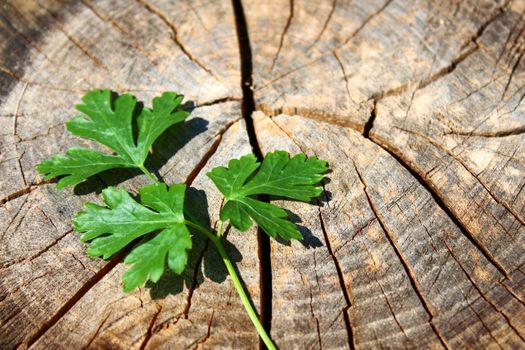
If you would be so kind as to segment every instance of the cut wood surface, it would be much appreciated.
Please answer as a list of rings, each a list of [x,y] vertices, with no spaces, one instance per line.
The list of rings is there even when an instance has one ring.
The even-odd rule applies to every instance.
[[[75,348],[169,349],[200,348],[259,348],[259,339],[216,252],[207,241],[196,236],[188,267],[182,276],[167,274],[157,285],[149,284],[131,293],[122,292],[122,254],[107,261],[89,258],[71,226],[71,218],[87,200],[100,202],[99,193],[108,184],[135,191],[148,180],[134,171],[108,171],[72,189],[58,191],[34,170],[40,162],[75,145],[94,145],[69,135],[63,126],[84,93],[96,87],[131,93],[147,103],[164,90],[183,92],[193,113],[185,124],[170,128],[155,145],[149,164],[166,183],[186,182],[198,200],[192,206],[209,210],[202,218],[215,225],[222,199],[205,172],[253,150],[264,154],[277,148],[326,159],[331,166],[322,197],[311,204],[278,200],[297,221],[305,240],[288,243],[265,239],[255,228],[244,234],[230,228],[227,247],[254,303],[275,342],[281,349],[332,348],[525,348],[525,118],[525,1],[422,1],[394,0],[344,1],[252,0],[214,1],[6,0],[0,6],[0,348],[70,349]]]

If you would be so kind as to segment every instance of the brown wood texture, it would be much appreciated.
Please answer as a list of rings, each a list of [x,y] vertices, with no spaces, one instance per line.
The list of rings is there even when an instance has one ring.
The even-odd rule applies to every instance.
[[[303,242],[268,242],[254,229],[246,233],[228,230],[228,247],[254,303],[281,349],[472,348],[525,348],[525,157],[525,33],[525,1],[470,0],[422,1],[394,0],[348,1],[265,0],[201,1],[134,0],[30,1],[6,0],[0,6],[0,348],[70,349],[75,348],[169,349],[202,348],[259,348],[259,341],[214,248],[198,236],[187,271],[181,276],[168,274],[159,282],[126,295],[121,289],[122,255],[107,261],[90,259],[71,226],[71,218],[85,201],[99,201],[99,191],[110,183],[135,192],[148,179],[132,171],[106,172],[73,189],[58,191],[34,171],[37,163],[84,141],[71,137],[63,127],[83,94],[94,87],[131,92],[144,102],[166,90],[181,91],[194,107],[187,124],[169,129],[153,149],[152,166],[168,184],[183,181],[191,185],[196,208],[208,208],[211,225],[217,220],[222,198],[205,174],[209,169],[254,150],[263,154],[277,148],[327,159],[331,168],[322,198],[311,204],[277,200],[294,215],[305,237]]]

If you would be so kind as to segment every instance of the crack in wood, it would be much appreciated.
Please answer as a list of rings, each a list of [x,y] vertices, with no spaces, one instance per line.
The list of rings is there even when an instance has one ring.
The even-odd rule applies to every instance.
[[[221,81],[213,72],[189,52],[189,50],[183,45],[178,36],[178,31],[175,25],[165,14],[145,0],[135,0],[139,3],[149,12],[157,17],[170,29],[171,33],[171,38],[177,46],[188,59],[194,63],[211,76],[217,81]]]
[[[184,319],[188,319],[191,306],[192,298],[197,285],[198,278],[198,274],[200,270],[203,263],[204,256],[208,248],[209,244],[209,240],[207,237],[205,245],[201,252],[196,264],[193,272],[192,283],[188,290],[188,294],[186,300],[186,304],[182,313],[184,318]]]
[[[65,92],[74,93],[74,94],[87,92],[90,89],[77,89],[69,88],[65,87],[55,86],[48,84],[30,80],[28,80],[16,73],[3,66],[0,66],[0,71],[13,79],[17,81],[23,82],[33,86],[36,86],[43,89],[54,90]]]
[[[207,329],[206,334],[199,339],[193,344],[192,344],[189,346],[193,345],[195,346],[191,349],[193,350],[195,350],[197,349],[209,339],[211,335],[211,330],[214,317],[215,310],[212,310],[211,316],[210,317],[208,321]]]
[[[423,294],[409,263],[405,259],[394,241],[390,232],[382,219],[378,209],[375,205],[367,189],[368,185],[354,162],[353,163],[354,168],[363,187],[363,191],[367,199],[369,206],[385,234],[385,236],[389,242],[403,267],[410,282],[411,286],[422,305],[429,318],[428,322],[436,336],[444,347],[448,348],[443,338],[432,321],[436,314],[431,305]],[[395,319],[395,313],[391,310],[394,317]],[[403,328],[398,324],[404,333]]]
[[[291,24],[294,14],[294,0],[289,0],[289,8],[290,10],[288,18],[280,38],[278,49],[273,59],[272,64],[270,68],[270,71],[274,71],[273,70],[277,61],[282,48],[283,47],[284,39]]]
[[[27,261],[31,261],[39,257],[43,254],[47,252],[47,251],[58,243],[65,237],[73,231],[74,230],[70,229],[55,239],[49,244],[39,251],[36,254],[16,259],[3,263],[0,267],[0,269],[4,269],[16,264]]]
[[[151,319],[148,328],[144,339],[139,348],[139,350],[144,350],[146,347],[153,334],[153,328],[155,324],[155,322],[158,316],[162,310],[162,306],[161,305],[157,305],[157,310]]]
[[[516,300],[521,304],[525,306],[525,300],[523,300],[521,296],[520,296],[508,286],[505,284],[505,280],[503,281],[498,281],[498,283],[504,287],[509,293],[509,294],[513,296],[515,300]]]
[[[120,263],[131,247],[129,246],[123,250],[108,261],[105,266],[101,268],[98,272],[89,278],[76,293],[72,296],[49,318],[32,334],[26,340],[27,347],[30,347],[49,331],[70,309],[106,275],[119,263]]]
[[[324,221],[322,213],[319,207],[319,214],[318,214],[321,227],[327,250],[332,259],[334,265],[337,273],[338,279],[343,297],[345,301],[346,305],[342,310],[342,313],[347,333],[348,341],[349,346],[353,349],[355,348],[353,332],[353,328],[350,321],[349,317],[348,312],[352,304],[345,282],[343,273],[337,257],[332,249]]]
[[[335,11],[337,4],[337,0],[332,0],[331,7],[330,11],[325,21],[321,30],[312,43],[306,50],[306,52],[308,51],[317,44],[317,43],[323,35],[327,28],[330,21],[331,21],[333,14]]]
[[[363,21],[361,25],[346,39],[343,42],[340,46],[341,47],[345,46],[351,40],[360,33],[369,22],[376,17],[382,13],[392,1],[393,0],[386,0],[382,6]]]
[[[262,161],[263,155],[260,147],[258,143],[252,114],[255,110],[255,102],[252,88],[253,84],[253,67],[252,54],[249,34],[242,2],[241,0],[232,0],[232,4],[234,13],[241,65],[241,89],[243,94],[242,109],[242,115],[245,121],[248,138],[250,144],[253,152],[259,161]],[[271,334],[272,304],[272,283],[271,250],[269,236],[259,228],[257,230],[258,252],[259,264],[259,287],[260,319],[261,323],[268,333]],[[258,199],[264,202],[269,202],[268,196],[258,196]],[[259,337],[259,347],[261,350],[266,349],[263,341]]]
[[[48,180],[43,180],[39,182],[33,184],[29,186],[25,187],[10,194],[1,199],[0,200],[0,207],[4,206],[6,203],[18,198],[26,194],[28,194],[40,187],[49,184],[55,183],[58,181],[55,179],[52,179]]]
[[[20,174],[22,178],[25,187],[29,186],[26,178],[25,173],[23,169],[22,163],[21,161],[25,154],[26,150],[23,150],[21,155],[17,157],[17,161],[18,167],[20,171]],[[17,148],[16,145],[15,148]]]
[[[461,165],[483,188],[496,203],[504,207],[508,213],[523,226],[525,226],[525,220],[503,200],[499,198],[494,194],[492,192],[484,181],[480,179],[478,175],[460,158],[447,148],[443,146],[433,138],[429,136],[419,132],[407,129],[396,127],[396,129],[409,133],[413,135],[418,136],[426,140],[435,147],[446,153],[449,156]],[[494,219],[499,222],[497,218]]]
[[[23,98],[25,94],[26,90],[28,86],[28,83],[26,82],[23,87],[19,98],[16,105],[15,111],[13,115],[13,119],[12,130],[13,135],[17,135],[17,124],[20,106]]]
[[[59,230],[51,218],[41,207],[37,207],[36,209],[42,213],[42,214],[46,219],[54,228],[57,232]]]
[[[517,69],[522,61],[523,55],[524,57],[525,52],[523,49],[519,54],[516,60],[511,69],[511,71],[508,78],[501,96],[501,98],[503,101],[509,88],[511,84],[513,77],[516,72]]]
[[[80,0],[81,3],[87,8],[97,17],[102,21],[110,24],[116,28],[122,33],[129,36],[133,34],[131,33],[119,25],[113,18],[104,16],[101,12],[97,10],[93,4],[86,0]]]
[[[242,97],[228,96],[220,98],[218,98],[213,100],[196,103],[196,108],[210,106],[234,101],[241,102],[242,102]]]
[[[90,268],[83,263],[75,254],[71,253],[68,254],[84,269],[84,270],[92,272],[94,274],[98,273],[97,272],[97,271]]]
[[[309,305],[311,317],[315,319],[316,325],[317,341],[320,349],[322,350],[322,340],[320,331],[319,320],[314,311],[313,304],[313,295],[311,285],[309,288]],[[311,345],[307,348],[312,348],[313,346]]]
[[[98,336],[103,326],[109,317],[110,317],[111,313],[108,313],[106,317],[101,321],[94,334],[90,339],[86,345],[86,346],[83,347],[82,350],[86,350],[91,348],[91,345]]]
[[[319,110],[307,108],[293,107],[285,106],[278,108],[272,108],[266,104],[257,104],[257,110],[262,112],[271,118],[275,117],[282,114],[299,117],[338,126],[355,130],[361,133],[363,133],[364,124],[353,120],[346,115],[341,115],[333,114]]]
[[[50,11],[46,9],[46,11],[51,17],[55,19],[56,26],[61,33],[76,47],[87,57],[95,64],[95,67],[102,67],[104,70],[109,71],[108,66],[104,64],[102,60],[98,58],[95,54],[92,53],[85,47],[76,39],[69,33],[65,30],[60,20],[57,15]]]
[[[507,277],[508,273],[505,269],[489,251],[475,237],[466,227],[462,222],[445,203],[438,190],[434,188],[432,183],[428,181],[426,177],[420,174],[417,168],[412,166],[409,161],[405,160],[401,151],[384,139],[372,134],[369,140],[376,144],[389,154],[418,181],[420,185],[430,193],[434,200],[438,205],[458,228],[459,228],[462,233],[478,250],[503,276]]]
[[[188,187],[192,184],[194,180],[201,172],[211,158],[216,152],[221,142],[222,142],[223,136],[231,127],[241,119],[237,119],[227,124],[223,129],[218,132],[212,144],[201,159],[187,176],[185,182]]]
[[[472,278],[470,274],[466,270],[463,265],[459,261],[449,246],[446,241],[443,240],[443,242],[448,251],[450,255],[454,260],[463,272],[471,284],[473,288],[477,291],[481,299],[485,301],[489,305],[499,314],[504,318],[506,322],[512,330],[520,339],[525,344],[525,339],[516,328],[515,326],[511,324],[509,317],[502,311],[498,309],[496,305],[485,295]],[[465,300],[469,305],[474,312],[475,312],[471,306],[475,303],[477,299],[472,301],[471,303],[468,303],[467,299],[465,294]]]
[[[362,133],[365,138],[369,139],[370,131],[372,130],[377,115],[376,111],[377,107],[377,99],[373,99],[373,107],[369,118],[365,124],[363,129],[363,133]]]
[[[4,240],[5,236],[9,231],[16,232],[16,230],[21,224],[21,223],[27,214],[29,210],[29,209],[26,210],[22,216],[18,221],[18,222],[13,230],[10,230],[12,226],[16,219],[17,220],[23,209],[26,205],[28,201],[29,196],[24,196],[23,199],[22,203],[20,205],[16,210],[16,212],[9,221],[9,222],[6,229],[0,234],[0,241]]]
[[[347,94],[348,97],[351,102],[355,104],[355,102],[351,95],[350,91],[349,86],[348,76],[347,75],[343,64],[336,50],[333,50],[332,52],[334,57],[337,61],[341,70],[343,77],[345,81],[345,86]]]

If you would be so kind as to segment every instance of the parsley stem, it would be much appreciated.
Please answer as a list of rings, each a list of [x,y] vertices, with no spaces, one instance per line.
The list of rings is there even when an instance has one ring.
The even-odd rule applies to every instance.
[[[232,263],[223,246],[220,239],[221,233],[222,235],[223,222],[219,220],[217,234],[212,240],[222,258],[231,277],[235,287],[244,306],[251,320],[264,343],[269,350],[275,350],[277,349],[259,320],[258,316],[251,304],[250,300],[245,291]]]
[[[212,231],[211,231],[204,227],[199,224],[196,223],[189,220],[185,220],[185,223],[186,225],[191,227],[197,231],[203,234],[212,241],[217,238]]]
[[[141,165],[137,167],[151,180],[156,184],[160,183],[156,176],[149,171],[144,165]]]
[[[255,310],[252,305],[250,300],[232,263],[221,241],[221,237],[224,223],[220,219],[218,222],[216,234],[200,225],[189,220],[185,220],[185,223],[207,237],[214,243],[228,271],[239,296],[251,320],[264,343],[269,350],[275,350],[277,349],[261,323]]]
[[[218,221],[217,230],[216,229],[217,233],[217,236],[220,237],[222,236],[223,226],[224,222],[221,220]]]

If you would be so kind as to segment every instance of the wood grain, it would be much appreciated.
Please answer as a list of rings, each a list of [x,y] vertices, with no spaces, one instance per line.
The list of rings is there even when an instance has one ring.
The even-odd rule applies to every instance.
[[[107,172],[71,190],[57,191],[34,171],[36,164],[75,145],[97,145],[71,137],[62,124],[75,113],[73,107],[88,89],[103,87],[132,93],[145,102],[167,89],[184,93],[193,112],[187,124],[170,129],[154,147],[149,166],[168,183],[185,182],[191,185],[197,208],[208,208],[210,224],[216,222],[222,199],[204,173],[254,149],[264,154],[277,148],[327,159],[331,169],[321,198],[309,204],[274,199],[289,211],[306,239],[288,244],[272,240],[268,250],[257,239],[255,229],[245,233],[228,230],[228,247],[255,305],[269,322],[272,339],[283,349],[402,348],[522,348],[525,342],[525,182],[524,35],[525,1],[418,1],[394,0],[349,1],[249,0],[228,2],[140,0],[25,1],[9,0],[0,5],[0,303],[0,348],[258,348],[259,340],[212,245],[197,236],[187,272],[180,276],[168,275],[156,285],[148,285],[126,296],[121,290],[122,256],[106,261],[89,259],[69,221],[85,201],[100,201],[98,194],[106,185],[119,185],[135,193],[148,179],[132,171]]]

